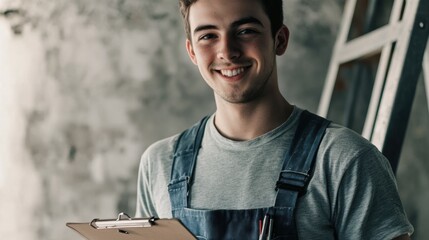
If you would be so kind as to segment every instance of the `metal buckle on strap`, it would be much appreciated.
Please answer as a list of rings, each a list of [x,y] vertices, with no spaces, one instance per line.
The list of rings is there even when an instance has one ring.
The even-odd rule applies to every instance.
[[[282,189],[295,191],[301,193],[305,192],[307,183],[310,176],[308,174],[300,172],[288,170],[286,170],[281,172],[280,178],[276,183],[276,192],[278,189]]]
[[[305,192],[306,189],[305,186],[302,186],[291,184],[286,183],[278,181],[276,183],[276,191],[280,189],[290,190],[295,191],[301,193]]]

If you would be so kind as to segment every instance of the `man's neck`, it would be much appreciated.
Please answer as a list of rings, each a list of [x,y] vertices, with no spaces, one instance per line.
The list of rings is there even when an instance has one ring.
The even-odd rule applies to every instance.
[[[277,97],[270,98],[252,102],[239,104],[222,101],[217,101],[217,109],[214,122],[217,129],[223,136],[230,139],[239,141],[250,140],[262,135],[274,129],[279,126],[287,120],[293,111],[293,107],[279,93]]]

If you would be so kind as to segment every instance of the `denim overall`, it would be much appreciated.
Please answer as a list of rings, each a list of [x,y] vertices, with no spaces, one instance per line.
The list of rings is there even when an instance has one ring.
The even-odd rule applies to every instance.
[[[208,117],[204,118],[198,123],[180,135],[174,152],[171,179],[168,187],[171,203],[173,217],[180,219],[185,226],[199,239],[219,240],[224,239],[258,239],[261,229],[260,223],[267,213],[273,220],[271,239],[298,239],[295,221],[295,207],[299,196],[305,194],[306,188],[311,178],[314,161],[319,145],[326,129],[330,122],[329,121],[307,111],[303,111],[300,117],[299,122],[291,147],[285,156],[277,185],[272,187],[278,190],[274,206],[265,208],[236,210],[228,210],[224,209],[216,210],[190,209],[189,192],[193,182],[193,173]]]

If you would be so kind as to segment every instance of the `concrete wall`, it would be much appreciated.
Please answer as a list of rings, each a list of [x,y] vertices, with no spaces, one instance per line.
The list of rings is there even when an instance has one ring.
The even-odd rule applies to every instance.
[[[77,239],[77,235],[65,227],[66,221],[88,221],[95,217],[110,218],[121,211],[134,214],[137,167],[140,155],[150,143],[178,132],[214,110],[211,91],[201,79],[197,70],[189,61],[184,48],[184,36],[176,2],[169,0],[146,1],[138,0],[37,0],[0,0],[0,12],[10,9],[19,9],[0,16],[0,212],[2,216],[0,234],[4,239],[65,239]],[[339,0],[311,1],[287,0],[285,6],[286,23],[292,32],[287,54],[279,59],[280,85],[285,96],[295,104],[313,111],[317,108],[332,48],[337,32],[344,2]],[[429,209],[424,203],[428,201],[428,118],[426,102],[422,90],[413,109],[412,128],[409,132],[398,175],[400,189],[406,207],[417,227],[416,238],[425,239],[421,226],[428,221]]]

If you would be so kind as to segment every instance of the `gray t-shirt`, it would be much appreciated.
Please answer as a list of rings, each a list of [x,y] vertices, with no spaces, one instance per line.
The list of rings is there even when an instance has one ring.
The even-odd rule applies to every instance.
[[[361,136],[348,129],[332,123],[327,129],[318,151],[314,173],[306,194],[298,199],[296,222],[300,239],[391,239],[406,233],[410,234],[414,231],[407,218],[398,195],[395,179],[389,163],[377,149]],[[222,136],[217,130],[213,122],[214,115],[208,121],[195,169],[195,181],[191,189],[190,207],[200,209],[247,209],[273,206],[276,194],[275,185],[281,170],[283,157],[290,146],[302,110],[296,107],[286,123],[269,132],[250,141],[233,141]],[[157,216],[163,218],[172,218],[170,201],[167,188],[171,172],[173,149],[179,135],[171,137],[157,142],[150,146],[142,156],[139,172],[136,216]]]

